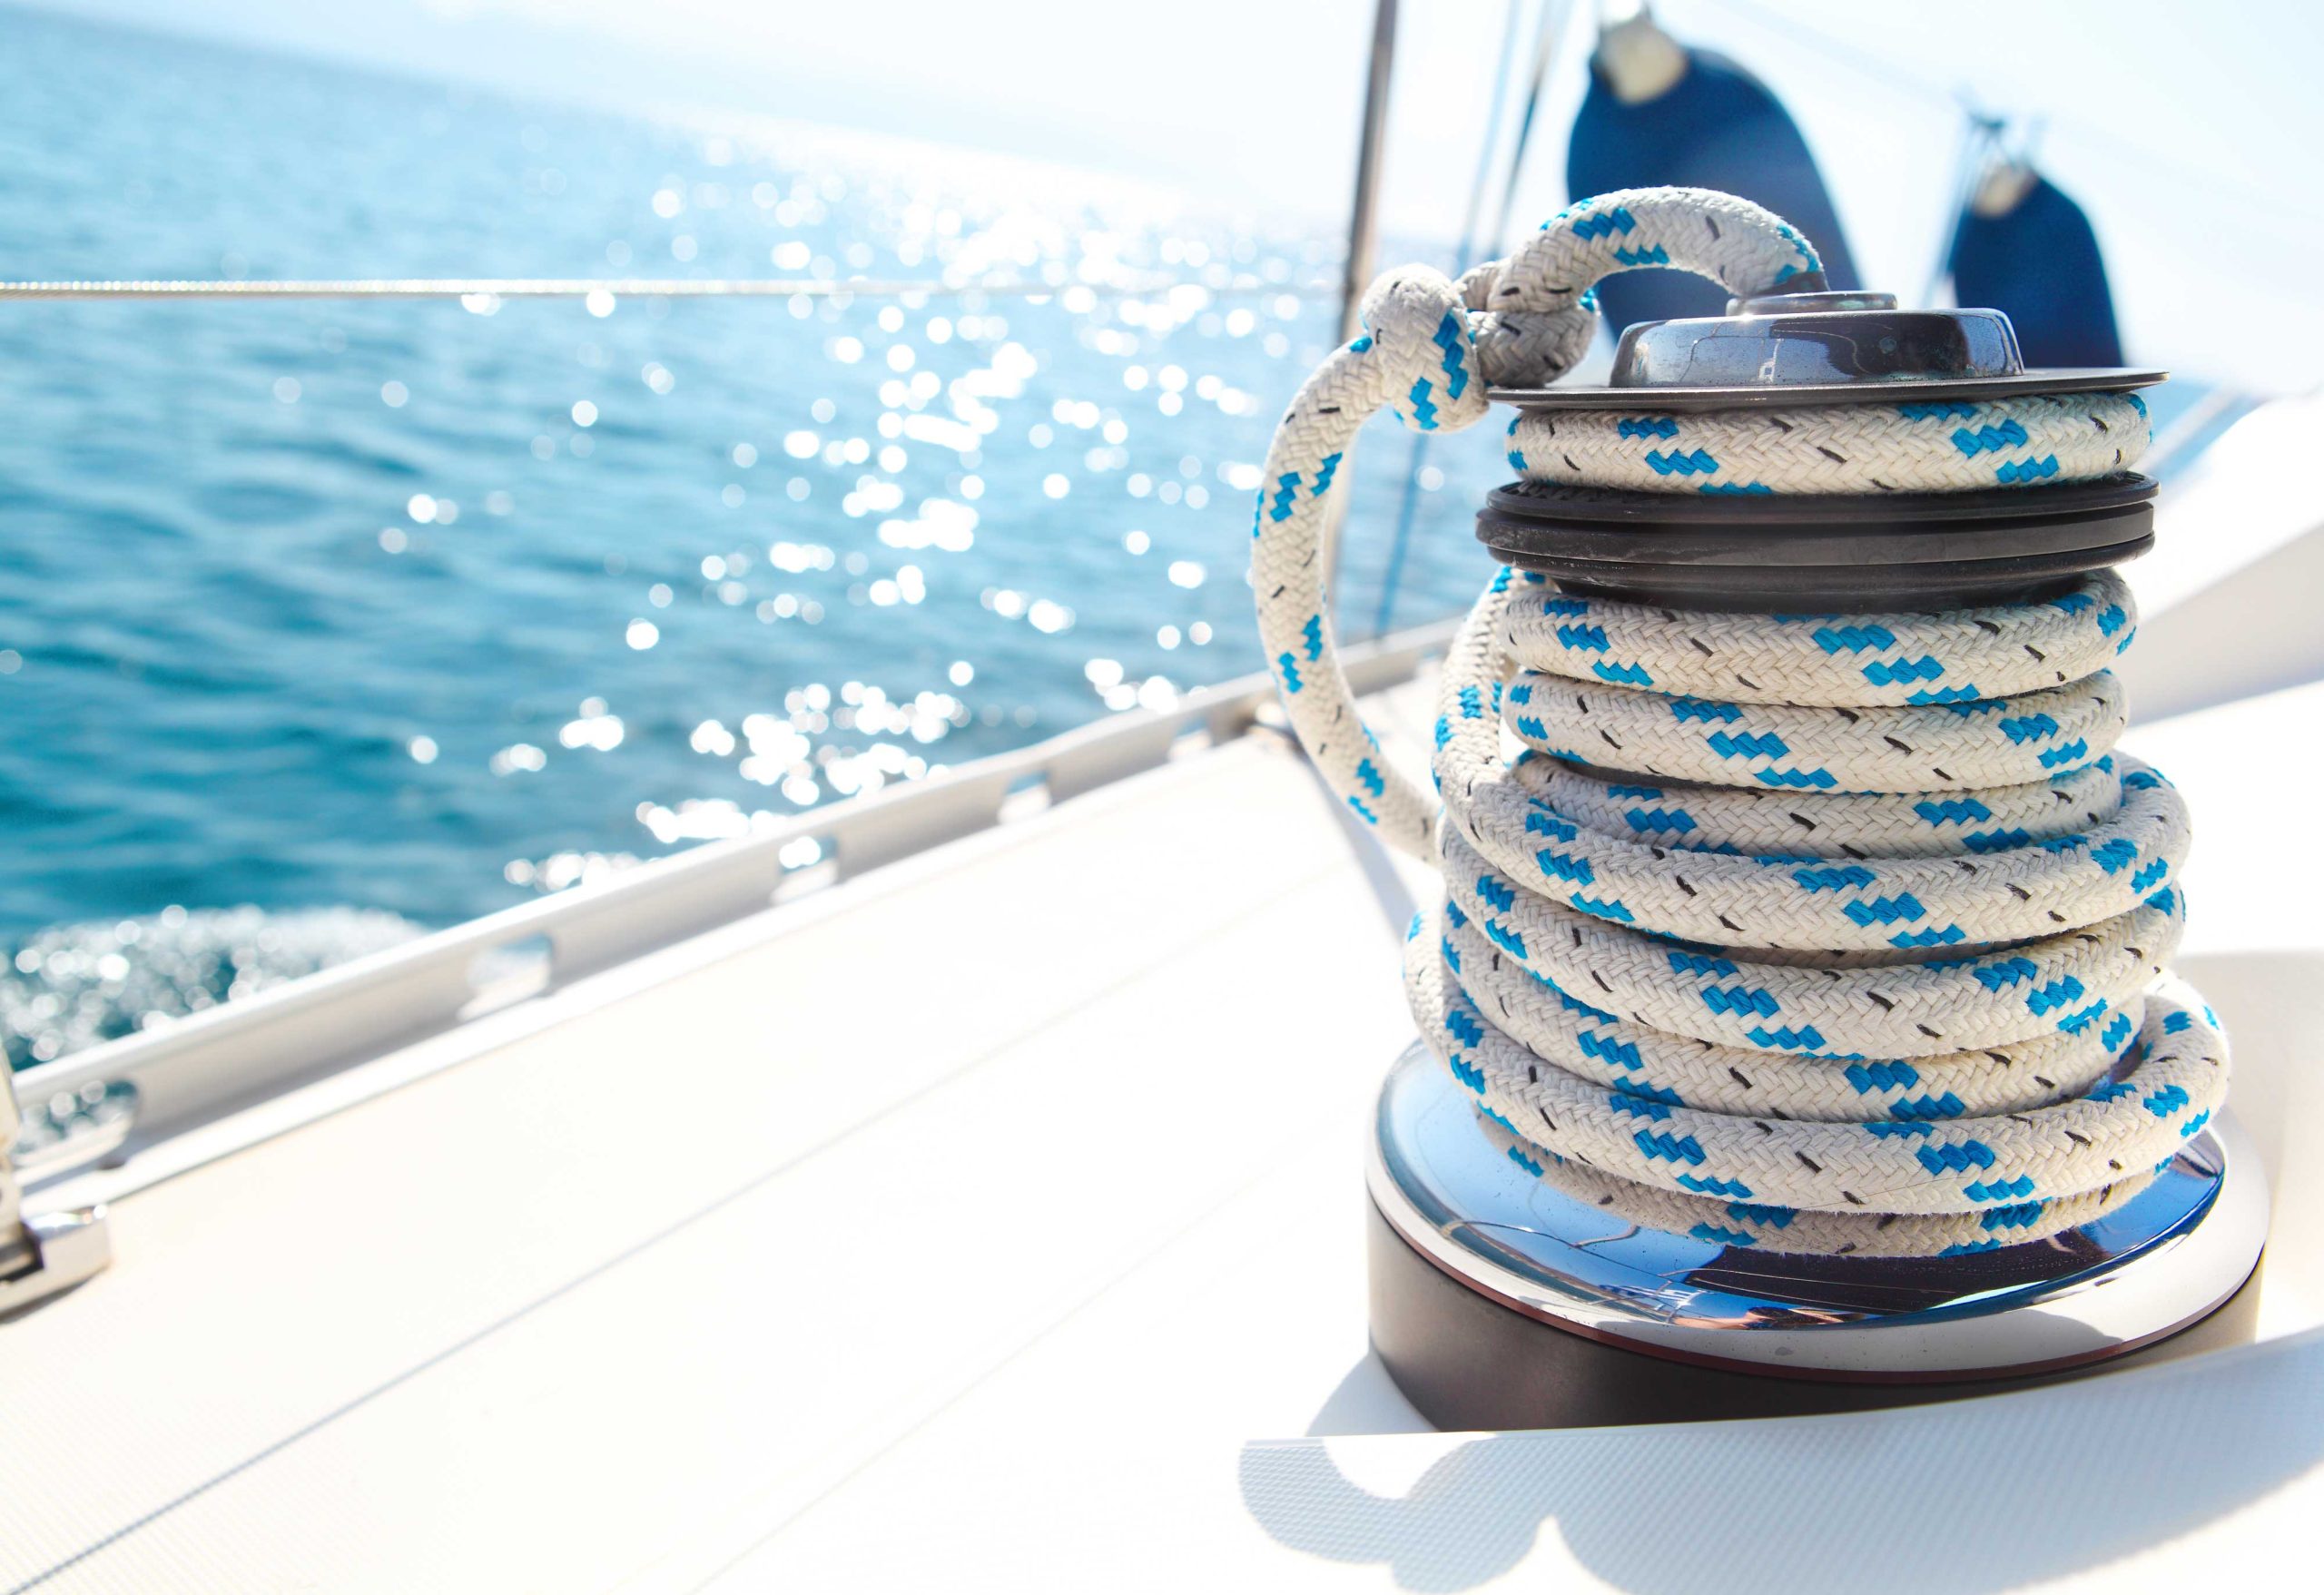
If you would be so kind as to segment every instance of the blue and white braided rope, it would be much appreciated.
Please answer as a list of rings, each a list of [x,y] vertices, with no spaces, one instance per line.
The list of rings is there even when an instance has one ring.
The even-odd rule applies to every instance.
[[[2199,1000],[2155,994],[2184,912],[2174,879],[2190,839],[2183,804],[2160,774],[2112,751],[2125,709],[2109,665],[2135,634],[2130,593],[2109,573],[2050,601],[1925,615],[1790,616],[1686,613],[1577,597],[1503,570],[1456,638],[1445,665],[1431,796],[1391,768],[1363,725],[1335,658],[1318,561],[1320,522],[1358,426],[1383,407],[1421,429],[1464,428],[1483,415],[1485,385],[1542,386],[1578,359],[1595,328],[1588,288],[1607,272],[1649,264],[1689,268],[1747,295],[1817,268],[1807,242],[1767,212],[1722,194],[1648,189],[1573,206],[1513,256],[1450,282],[1420,268],[1389,274],[1366,296],[1364,336],[1325,360],[1277,428],[1257,509],[1253,569],[1262,634],[1295,728],[1337,793],[1393,844],[1443,865],[1447,895],[1434,923],[1414,926],[1406,986],[1422,1033],[1472,1091],[1512,1160],[1635,1220],[1740,1245],[1893,1255],[1985,1248],[2059,1231],[2129,1199],[2224,1097],[2226,1044]],[[1941,491],[2090,478],[2132,466],[2147,442],[2143,407],[2130,394],[1689,415],[1527,414],[1512,428],[1512,463],[1530,478],[1663,492]]]
[[[1738,494],[1950,491],[2083,479],[2126,468],[2144,448],[2148,437],[2146,409],[2135,393],[2027,397],[2000,401],[1858,405],[1686,415],[1526,412],[1512,422],[1508,459],[1526,479],[1639,490]]]

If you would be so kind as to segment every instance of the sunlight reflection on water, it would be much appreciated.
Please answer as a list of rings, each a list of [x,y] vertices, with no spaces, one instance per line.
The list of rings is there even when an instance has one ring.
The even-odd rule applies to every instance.
[[[1039,737],[1256,667],[1243,552],[1270,421],[1332,337],[1334,244],[1321,233],[1197,213],[1135,185],[1002,159],[773,123],[655,122],[547,106],[25,15],[0,74],[0,158],[24,180],[0,191],[0,274],[15,277],[655,274],[1038,280],[1047,296],[548,302],[9,305],[0,321],[0,788],[15,844],[0,860],[0,937],[185,908],[350,906],[439,924]],[[1452,480],[1428,494],[1403,616],[1449,612],[1481,577],[1466,507],[1498,473],[1491,443],[1442,451]],[[1393,514],[1397,447],[1363,477],[1344,590],[1368,615]]]

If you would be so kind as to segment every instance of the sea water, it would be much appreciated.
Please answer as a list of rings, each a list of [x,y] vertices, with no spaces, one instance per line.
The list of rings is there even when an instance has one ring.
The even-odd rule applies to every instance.
[[[731,836],[1259,667],[1244,572],[1259,468],[1274,418],[1337,334],[1332,221],[1239,216],[1102,174],[756,117],[586,110],[0,9],[0,278],[541,276],[1030,281],[1049,292],[815,299],[0,304],[0,1041],[18,1067],[704,840]],[[1464,608],[1486,573],[1470,517],[1505,467],[1491,428],[1434,443],[1413,492],[1413,534],[1393,615],[1406,625]],[[1358,456],[1340,586],[1344,635],[1373,629],[1413,441],[1381,426]],[[1383,256],[1452,263],[1446,247],[1391,239]]]
[[[6,11],[0,60],[0,276],[15,279],[527,275],[1038,281],[1050,294],[582,301],[0,304],[0,1035],[20,1066],[527,896],[996,752],[1258,667],[1245,570],[1257,472],[1275,415],[1336,334],[1331,227],[1232,215],[1102,175],[762,120],[587,111]],[[1469,527],[1478,490],[1502,473],[1492,438],[1436,448],[1396,614],[1407,625],[1463,606],[1484,573]],[[1343,589],[1354,635],[1369,631],[1410,442],[1386,433],[1362,473]]]

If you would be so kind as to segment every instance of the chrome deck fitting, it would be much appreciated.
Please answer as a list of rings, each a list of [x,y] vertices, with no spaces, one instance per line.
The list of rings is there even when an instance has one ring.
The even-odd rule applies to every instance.
[[[2269,1226],[2266,1178],[2231,1113],[2219,1115],[2141,1196],[2102,1219],[2048,1239],[1962,1256],[1890,1259],[1806,1256],[1729,1246],[1627,1224],[1511,1162],[1466,1089],[1418,1042],[1392,1068],[1379,1101],[1367,1170],[1372,1339],[1385,1366],[1420,1413],[1445,1430],[1543,1428],[1786,1415],[1898,1405],[2033,1386],[2104,1366],[2249,1341],[2259,1292],[2249,1288]]]
[[[87,1280],[109,1265],[111,1255],[105,1212],[102,1205],[29,1216],[21,1212],[21,1188],[12,1153],[19,1127],[19,1115],[13,1090],[0,1085],[0,1319]]]
[[[1565,1427],[1793,1414],[1902,1404],[2026,1386],[2131,1360],[2251,1338],[2255,1272],[2268,1232],[2267,1179],[2230,1114],[2218,1114],[2137,1197],[2102,1218],[2046,1239],[1956,1256],[1877,1258],[1790,1255],[1640,1227],[1576,1198],[1512,1161],[1468,1091],[1418,1042],[1393,1068],[1380,1098],[1368,1167],[1372,1336],[1384,1364],[1420,1413],[1447,1430]],[[1501,563],[1550,578],[1562,592],[1649,606],[1766,613],[1931,611],[2047,597],[2152,546],[2152,479],[2129,471],[2092,482],[1965,492],[1700,497],[1525,481],[1493,491],[1478,518],[1478,537]],[[1526,410],[1655,416],[1775,407],[1946,402],[2142,388],[2163,379],[2157,370],[2028,370],[2007,317],[1993,310],[1899,310],[1892,295],[1817,291],[1733,301],[1726,317],[1642,323],[1622,333],[1609,386],[1495,390],[1491,396]]]

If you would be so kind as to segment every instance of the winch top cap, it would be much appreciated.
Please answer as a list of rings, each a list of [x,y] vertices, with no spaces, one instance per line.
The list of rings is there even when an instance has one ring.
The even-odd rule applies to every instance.
[[[1916,400],[1979,400],[2020,394],[2123,390],[2159,383],[2166,373],[2145,369],[2027,369],[2008,315],[1993,309],[1901,310],[1892,293],[1817,290],[1730,299],[1726,316],[1635,323],[1621,333],[1606,385],[1493,390],[1491,397],[1528,409],[1630,409],[1649,395],[1657,409],[1680,410],[1870,402],[1895,399],[1902,387]]]
[[[2006,315],[1993,310],[1899,310],[1891,294],[1826,292],[1760,295],[1731,305],[1728,316],[1639,323],[1625,330],[1619,342],[1609,384],[1616,388],[1777,387],[1864,382],[1892,383],[2020,376],[2025,369],[2014,330]]]

